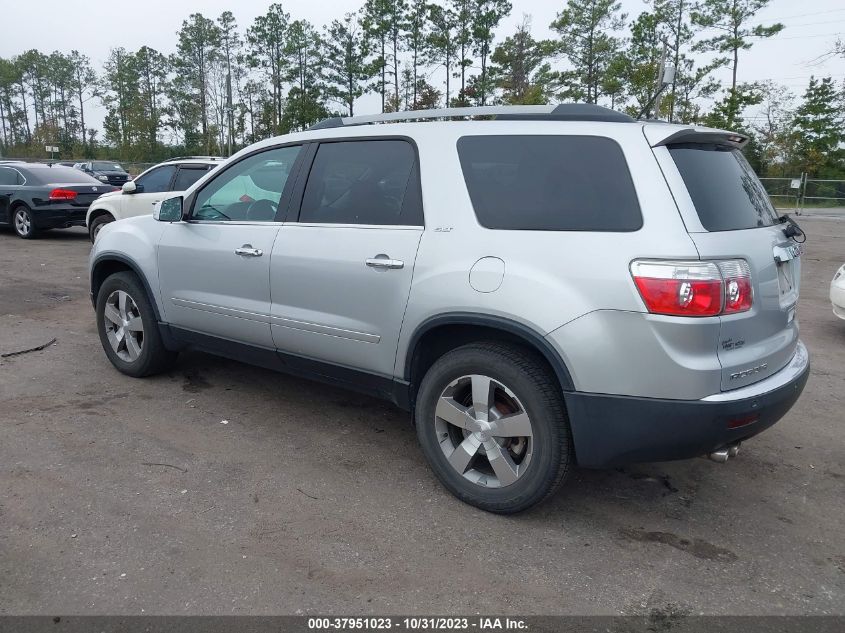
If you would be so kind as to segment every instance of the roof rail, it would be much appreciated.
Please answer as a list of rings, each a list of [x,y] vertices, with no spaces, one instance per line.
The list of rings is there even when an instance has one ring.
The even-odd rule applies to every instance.
[[[219,161],[227,160],[223,157],[215,156],[179,156],[166,159],[166,160],[162,162],[172,162],[180,160],[196,159],[205,160],[221,160]]]
[[[313,130],[403,121],[477,117],[493,117],[498,120],[589,121],[620,122],[634,122],[633,118],[625,114],[593,104],[576,104],[504,106],[458,107],[428,110],[408,111],[349,117],[335,117],[323,120],[308,129]]]

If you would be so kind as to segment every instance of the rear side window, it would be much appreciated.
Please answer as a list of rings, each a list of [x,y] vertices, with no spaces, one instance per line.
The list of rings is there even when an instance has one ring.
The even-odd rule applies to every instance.
[[[414,149],[409,142],[401,140],[375,140],[371,141],[351,141],[323,143],[319,147],[304,190],[299,222],[313,223],[423,226],[419,178]]]
[[[184,191],[186,190],[208,172],[209,167],[193,168],[181,167],[178,172],[173,187],[173,191]]]
[[[19,184],[18,176],[18,172],[12,169],[0,167],[0,185],[10,186]]]
[[[144,193],[156,193],[168,191],[173,175],[176,170],[176,166],[172,165],[168,165],[153,169],[136,179],[136,185],[142,187]]]
[[[670,153],[683,179],[703,227],[710,232],[747,229],[775,225],[778,221],[778,216],[765,190],[753,170],[739,150],[715,145],[699,144],[669,146]]]
[[[458,140],[457,148],[466,184],[479,224],[490,229],[562,231],[636,231],[642,227],[642,218],[633,183],[622,150],[616,142],[608,138],[588,136],[509,136],[466,136]]]

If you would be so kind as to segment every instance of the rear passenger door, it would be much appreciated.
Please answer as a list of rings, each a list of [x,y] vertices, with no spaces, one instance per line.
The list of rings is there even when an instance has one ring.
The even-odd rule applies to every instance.
[[[392,374],[400,329],[407,303],[418,246],[424,227],[417,152],[412,142],[404,139],[324,141],[317,146],[309,171],[305,169],[294,196],[301,202],[298,214],[280,229],[271,257],[272,334],[275,345],[281,351],[388,376]]]
[[[171,189],[175,192],[181,192],[185,191],[189,188],[207,173],[213,166],[200,164],[185,164],[180,166],[172,185]]]

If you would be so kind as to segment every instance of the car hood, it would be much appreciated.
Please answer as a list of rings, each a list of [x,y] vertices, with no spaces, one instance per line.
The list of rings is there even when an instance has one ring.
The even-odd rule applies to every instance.
[[[94,170],[92,173],[96,175],[111,175],[128,176],[128,172],[115,170]]]
[[[118,189],[104,193],[100,196],[99,195],[99,199],[114,197],[118,196],[122,194],[122,190],[121,189]]]

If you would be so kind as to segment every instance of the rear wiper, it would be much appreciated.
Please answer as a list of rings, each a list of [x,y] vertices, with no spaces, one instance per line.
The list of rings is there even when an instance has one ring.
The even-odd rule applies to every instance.
[[[789,238],[798,243],[802,243],[806,241],[806,235],[795,220],[788,214],[784,214],[778,218],[779,222],[786,225],[783,229],[784,235]]]

